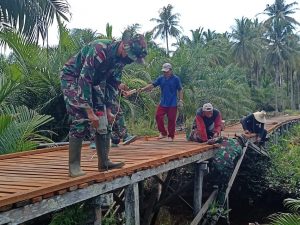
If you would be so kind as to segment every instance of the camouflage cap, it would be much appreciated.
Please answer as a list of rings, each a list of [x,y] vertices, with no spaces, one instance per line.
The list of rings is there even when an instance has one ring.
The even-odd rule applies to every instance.
[[[131,36],[125,35],[125,31],[122,38],[122,40],[124,43],[124,48],[126,52],[128,57],[132,60],[138,63],[143,64],[144,62],[144,58],[146,57],[147,53],[147,44],[143,35],[139,34],[135,34]]]

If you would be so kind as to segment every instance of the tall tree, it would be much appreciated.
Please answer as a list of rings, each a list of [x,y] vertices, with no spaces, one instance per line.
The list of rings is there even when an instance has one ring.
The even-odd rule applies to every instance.
[[[243,65],[247,65],[251,64],[252,61],[255,54],[255,42],[253,42],[253,38],[251,26],[251,22],[252,21],[247,18],[243,17],[240,19],[235,19],[236,23],[232,31],[233,44],[232,47],[234,57],[239,64]]]
[[[38,41],[40,37],[44,40],[47,38],[49,28],[52,24],[55,18],[58,17],[68,20],[70,14],[69,9],[69,5],[67,1],[68,0],[6,0],[0,0],[0,29],[5,27],[8,28],[14,28],[18,30],[28,38],[28,40],[36,42]]]
[[[256,80],[256,84],[258,84],[258,71],[259,64],[258,60],[259,56],[260,44],[261,35],[258,22],[256,21],[252,22],[249,18],[242,17],[241,19],[235,19],[236,24],[233,28],[231,36],[233,40],[231,49],[233,56],[235,60],[239,65],[244,66],[248,69],[248,81],[250,85],[254,84],[254,80]]]
[[[157,24],[158,25],[153,28],[154,38],[157,38],[159,35],[161,38],[166,40],[167,50],[167,55],[169,55],[169,36],[173,37],[178,38],[181,33],[180,29],[179,20],[180,14],[178,13],[173,14],[172,9],[173,11],[173,6],[169,4],[168,5],[168,6],[161,9],[159,14],[159,18],[153,18],[149,21],[153,21],[157,23]]]
[[[275,76],[275,84],[276,88],[275,95],[275,111],[278,111],[278,97],[279,87],[281,80],[280,76],[280,72],[282,68],[283,61],[287,58],[291,51],[287,44],[288,36],[295,28],[294,26],[300,24],[290,15],[295,13],[296,9],[294,6],[298,4],[297,1],[286,5],[284,0],[276,0],[272,5],[268,5],[262,14],[269,16],[269,17],[264,23],[267,29],[265,36],[268,44],[268,62],[274,66]]]

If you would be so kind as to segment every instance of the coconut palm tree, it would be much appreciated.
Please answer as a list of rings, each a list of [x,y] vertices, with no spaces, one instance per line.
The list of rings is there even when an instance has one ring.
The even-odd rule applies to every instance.
[[[233,56],[235,60],[239,65],[244,66],[248,69],[248,81],[251,87],[253,85],[255,80],[258,85],[258,79],[259,61],[259,56],[261,48],[260,42],[261,36],[260,27],[257,21],[252,22],[250,19],[243,17],[240,19],[236,19],[236,24],[233,28],[231,36],[233,40],[231,49]]]
[[[276,88],[275,95],[275,111],[278,111],[278,98],[279,86],[282,80],[280,74],[282,67],[283,61],[287,58],[291,51],[287,44],[288,39],[287,38],[289,34],[291,34],[295,27],[294,26],[300,24],[290,15],[295,13],[296,9],[294,6],[298,4],[297,1],[286,5],[284,0],[276,0],[272,5],[268,5],[262,14],[269,16],[269,18],[263,23],[266,27],[267,31],[265,34],[268,49],[267,52],[267,61],[274,67],[275,75],[275,84]]]
[[[153,28],[154,38],[157,38],[159,35],[161,38],[166,40],[167,50],[167,55],[169,55],[169,36],[173,37],[178,38],[181,33],[181,28],[179,24],[179,20],[180,14],[178,13],[173,14],[172,9],[173,11],[173,6],[169,4],[168,3],[167,7],[163,7],[160,12],[159,14],[159,18],[153,18],[149,21],[153,21],[157,23],[157,24],[158,25]]]
[[[235,19],[236,23],[232,31],[232,35],[233,41],[232,47],[233,55],[237,62],[241,64],[242,65],[250,65],[255,55],[255,43],[253,38],[251,26],[251,22],[252,21],[247,18],[243,17],[240,19]]]
[[[5,27],[16,28],[31,41],[37,42],[41,36],[44,41],[47,37],[49,28],[52,24],[55,18],[57,17],[67,20],[70,14],[69,9],[69,5],[67,0],[30,0],[32,1],[24,0],[0,0],[0,29]]]
[[[297,34],[292,34],[288,36],[287,44],[291,51],[286,60],[285,61],[286,81],[287,82],[286,86],[287,94],[290,98],[290,105],[291,109],[295,109],[296,106],[295,101],[295,88],[297,80],[296,77],[297,71],[299,71],[300,67],[299,68],[300,62],[300,46],[299,44],[300,38]]]

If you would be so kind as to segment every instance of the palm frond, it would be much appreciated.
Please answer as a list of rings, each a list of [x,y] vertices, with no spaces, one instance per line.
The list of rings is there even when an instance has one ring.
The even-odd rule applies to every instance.
[[[20,83],[19,84],[19,80],[9,79],[4,76],[5,75],[0,75],[0,105],[3,104],[3,103],[6,99],[8,97],[17,89]]]
[[[300,215],[296,214],[284,213],[281,213],[273,215],[270,218],[271,222],[270,225],[296,225],[300,224]]]
[[[15,107],[3,106],[0,110],[1,114],[9,116],[14,119],[3,120],[1,126],[6,128],[2,132],[0,138],[0,154],[4,154],[19,151],[23,151],[32,149],[37,147],[38,143],[43,142],[51,142],[50,139],[43,136],[39,133],[38,128],[52,120],[51,116],[45,115],[40,115],[24,106],[19,107]]]
[[[300,208],[300,199],[295,199],[287,198],[289,199],[285,199],[284,202],[284,206],[285,206],[289,209],[294,212],[299,212]]]
[[[23,0],[2,0],[0,3],[0,24],[5,23],[7,27],[13,28],[25,35],[30,42],[37,42],[40,36],[44,40],[46,39],[49,27],[51,26],[55,17],[60,17],[64,19],[64,20],[68,20],[70,14],[69,9],[69,3],[65,0],[33,0],[29,1]]]

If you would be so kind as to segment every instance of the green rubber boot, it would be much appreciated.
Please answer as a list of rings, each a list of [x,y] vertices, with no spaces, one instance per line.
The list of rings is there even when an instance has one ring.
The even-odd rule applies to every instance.
[[[80,165],[81,157],[82,139],[69,136],[69,176],[72,177],[76,177],[85,175],[85,174],[81,169]]]
[[[100,172],[105,171],[112,169],[115,169],[123,167],[125,165],[124,162],[118,162],[114,163],[109,160],[108,157],[109,152],[110,148],[110,135],[108,134],[96,134],[95,139],[96,147],[98,158],[98,169]]]

